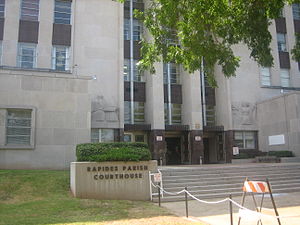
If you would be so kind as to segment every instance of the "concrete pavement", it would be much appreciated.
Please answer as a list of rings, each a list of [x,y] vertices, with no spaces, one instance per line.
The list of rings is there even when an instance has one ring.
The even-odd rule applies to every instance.
[[[212,225],[230,225],[229,202],[227,202],[216,204],[208,204],[200,203],[197,201],[193,200],[188,202],[189,213],[189,217],[196,220]],[[290,193],[274,194],[275,202],[279,212],[279,215],[282,216],[281,221],[281,225],[300,225],[300,191],[295,193]],[[185,201],[175,202],[162,203],[162,206],[168,209],[175,214],[184,218],[185,214]],[[270,215],[275,215],[270,197],[267,193],[264,198],[263,207],[263,213]],[[254,215],[247,216],[249,217],[241,219],[241,225],[257,225],[257,221]],[[277,219],[272,217],[263,217],[262,220],[263,225],[271,225],[278,224]],[[251,194],[247,194],[245,205],[248,209],[255,210],[255,208]],[[238,219],[239,217],[238,212],[239,208],[233,205],[233,215],[234,225],[238,224]],[[241,200],[241,196],[239,197],[233,197],[233,200],[240,204]],[[255,198],[259,205],[261,199],[261,195],[257,195]],[[210,201],[216,201],[222,199],[204,199]]]

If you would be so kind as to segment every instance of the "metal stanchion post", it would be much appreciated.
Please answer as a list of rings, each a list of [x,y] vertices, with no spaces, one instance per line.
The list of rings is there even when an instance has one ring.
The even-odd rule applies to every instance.
[[[233,216],[232,203],[233,202],[229,201],[230,216],[230,224],[233,225]],[[232,200],[232,196],[230,193],[229,198],[231,200]]]
[[[188,205],[187,192],[187,187],[185,187],[185,197],[186,211],[186,217],[188,217]]]
[[[160,181],[158,184],[158,197],[159,203],[159,207],[161,207],[161,194],[160,185]]]

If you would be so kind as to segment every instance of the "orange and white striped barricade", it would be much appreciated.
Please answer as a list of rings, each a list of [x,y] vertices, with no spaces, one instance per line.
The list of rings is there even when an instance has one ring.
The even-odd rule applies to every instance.
[[[261,212],[264,198],[265,193],[269,193],[273,206],[275,213],[277,217],[278,224],[281,225],[280,219],[279,218],[279,214],[276,207],[272,192],[270,184],[267,178],[266,181],[250,181],[246,178],[242,189],[243,191],[242,201],[241,205],[244,206],[246,194],[249,193],[251,193],[255,207],[257,212]],[[260,203],[260,207],[259,208],[255,199],[254,194],[262,194],[262,198]],[[257,224],[262,223],[261,219],[259,219]],[[240,224],[241,217],[239,217],[238,225]]]

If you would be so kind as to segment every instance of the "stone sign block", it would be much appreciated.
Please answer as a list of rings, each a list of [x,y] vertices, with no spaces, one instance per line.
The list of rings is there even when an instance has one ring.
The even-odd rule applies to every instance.
[[[157,161],[151,160],[152,161],[129,162],[72,162],[70,167],[71,173],[71,190],[74,196],[79,198],[94,199],[119,200],[150,200],[150,194],[149,171],[153,172],[157,172]]]

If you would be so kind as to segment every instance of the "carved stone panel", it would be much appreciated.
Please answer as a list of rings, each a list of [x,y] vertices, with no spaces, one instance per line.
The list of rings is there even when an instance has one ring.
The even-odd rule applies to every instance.
[[[101,127],[101,124],[105,124],[114,123],[112,124],[119,122],[119,109],[117,106],[109,104],[105,99],[104,96],[98,96],[92,100],[92,116],[91,114],[92,120],[92,127],[96,128]]]
[[[256,105],[252,103],[248,102],[236,102],[232,104],[232,108],[233,122],[234,127],[236,128],[240,126],[247,125],[255,125],[256,107]]]

